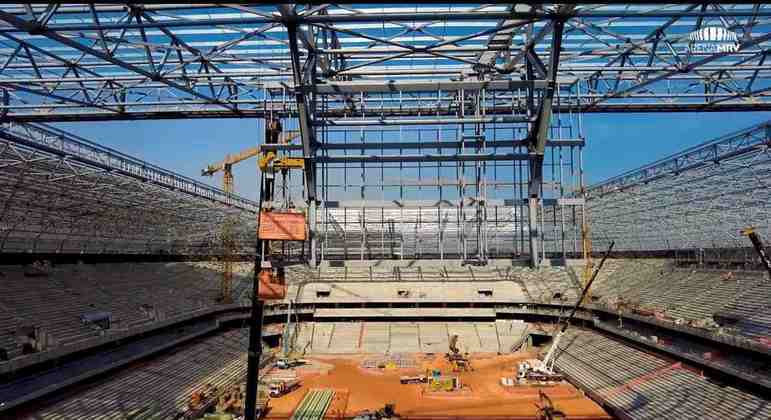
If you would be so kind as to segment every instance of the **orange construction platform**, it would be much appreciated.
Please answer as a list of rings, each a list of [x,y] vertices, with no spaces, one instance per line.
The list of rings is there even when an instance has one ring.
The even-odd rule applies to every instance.
[[[298,374],[302,382],[300,387],[288,394],[268,401],[268,410],[265,417],[269,419],[282,419],[290,417],[308,390],[312,388],[327,388],[336,390],[336,395],[327,413],[327,419],[351,418],[365,410],[373,411],[381,408],[387,403],[395,403],[395,410],[403,419],[456,418],[481,418],[536,419],[539,400],[538,389],[543,390],[551,399],[555,407],[566,414],[569,419],[613,419],[602,408],[567,382],[551,386],[525,386],[503,387],[500,382],[501,377],[516,377],[516,362],[525,358],[532,358],[532,354],[510,355],[479,355],[470,357],[474,372],[453,373],[443,355],[414,355],[417,367],[409,369],[368,369],[361,367],[361,361],[366,357],[355,355],[314,356],[305,359],[327,365],[332,369],[299,369]],[[444,375],[459,375],[464,388],[461,392],[428,392],[424,384],[402,385],[399,380],[402,375],[424,374],[426,368],[440,368]]]

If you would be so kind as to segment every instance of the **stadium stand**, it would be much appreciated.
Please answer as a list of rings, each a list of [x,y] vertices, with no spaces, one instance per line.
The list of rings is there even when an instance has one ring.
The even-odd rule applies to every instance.
[[[493,302],[497,301],[516,302],[527,302],[526,297],[519,285],[512,281],[479,281],[468,284],[429,281],[391,282],[339,282],[331,281],[306,283],[299,289],[298,302],[302,303],[325,302],[329,303],[360,302],[413,302],[430,301],[453,302]]]
[[[594,303],[612,310],[651,316],[680,325],[687,325],[768,342],[771,337],[771,285],[766,278],[765,273],[755,272],[720,270],[701,270],[694,268],[677,268],[671,260],[610,260],[608,273],[598,278],[592,292],[595,298]]]
[[[594,397],[616,410],[620,417],[634,420],[668,418],[760,419],[771,417],[771,405],[768,401],[733,387],[718,383],[683,367],[683,365],[662,359],[594,332],[571,329],[561,344],[555,365],[575,383]]]
[[[128,264],[78,264],[57,266],[44,275],[30,276],[24,266],[3,266],[5,292],[0,295],[0,345],[8,354],[10,360],[23,356],[21,341],[16,337],[22,328],[39,327],[48,339],[46,350],[76,346],[115,331],[129,331],[168,319],[177,318],[217,306],[219,276],[213,264],[201,263],[134,263]],[[251,284],[250,265],[238,263],[235,277],[234,298]],[[90,314],[107,314],[110,320],[109,326],[86,321],[82,318]]]
[[[128,331],[217,306],[219,274],[217,263],[146,263],[142,264],[80,264],[55,267],[45,276],[25,276],[24,266],[3,267],[5,291],[0,297],[0,345],[11,360],[23,358],[21,341],[16,337],[23,327],[40,326],[48,338],[48,349],[64,349],[89,342],[116,331]],[[355,303],[483,302],[571,304],[578,294],[573,267],[545,267],[538,271],[499,263],[484,267],[463,267],[456,263],[438,264],[386,261],[374,263],[372,268],[351,263],[341,268],[325,264],[313,270],[301,265],[290,266],[287,271],[290,287],[288,295],[296,303]],[[771,287],[759,273],[696,270],[676,268],[671,260],[620,260],[610,260],[592,290],[592,302],[596,308],[648,317],[676,325],[695,327],[727,336],[734,335],[767,343],[771,326]],[[490,308],[404,308],[369,309],[369,316],[394,317],[476,315],[482,318],[495,316]],[[474,348],[497,351],[510,345],[510,338],[494,337],[492,328],[479,324],[471,337],[476,336]],[[249,303],[251,291],[251,264],[237,265],[233,296],[241,304]],[[316,317],[354,317],[363,315],[362,308],[316,308]],[[84,314],[110,313],[111,323],[109,330],[81,319]],[[300,335],[317,351],[322,351],[319,333],[303,331]],[[366,347],[370,331],[365,328],[361,345]]]
[[[386,322],[365,322],[362,337],[362,352],[367,353],[384,353],[388,351],[390,343],[390,323]]]
[[[512,347],[523,340],[523,335],[527,333],[526,324],[522,322],[501,320],[494,322],[329,322],[302,323],[301,332],[295,345],[297,349],[307,353],[405,353],[414,352],[439,353],[448,351],[449,337],[455,334],[459,336],[458,345],[463,352],[503,353],[510,352]],[[329,342],[335,343],[330,347]]]
[[[91,385],[88,389],[47,408],[28,418],[52,420],[79,418],[137,418],[150,413],[157,418],[173,418],[185,409],[191,394],[202,389],[208,384],[219,389],[242,380],[246,372],[246,354],[243,350],[248,340],[248,333],[244,330],[230,330],[195,342],[179,350],[124,370],[112,377]]]

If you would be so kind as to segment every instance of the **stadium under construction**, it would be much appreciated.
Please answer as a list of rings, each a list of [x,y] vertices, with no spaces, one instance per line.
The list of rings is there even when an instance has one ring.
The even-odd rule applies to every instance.
[[[770,419],[771,411],[771,237],[771,5],[714,3],[287,4],[259,3],[25,3],[0,5],[0,372],[0,418],[21,419],[579,419]],[[175,150],[171,165],[155,165],[163,153],[152,148],[193,122],[204,139],[219,130],[234,141],[213,142],[201,162],[190,162],[190,150]],[[638,168],[623,167],[596,138],[625,129],[632,114],[658,128],[656,138],[628,145]],[[147,156],[136,158],[117,139],[125,121],[146,129]],[[668,150],[657,146],[672,140],[670,116],[699,117],[703,124]],[[640,152],[654,146],[668,151],[648,160]],[[247,121],[254,130],[228,129],[235,120]],[[621,174],[600,180],[599,165]]]

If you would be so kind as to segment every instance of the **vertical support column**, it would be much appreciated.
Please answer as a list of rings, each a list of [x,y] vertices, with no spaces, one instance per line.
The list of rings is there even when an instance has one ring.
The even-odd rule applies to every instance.
[[[256,420],[257,389],[259,368],[259,364],[262,350],[261,343],[263,320],[263,302],[258,298],[259,294],[259,275],[262,265],[263,243],[261,239],[257,236],[253,275],[253,293],[249,324],[249,341],[247,359],[247,374],[245,408],[245,420]],[[262,209],[262,203],[265,190],[263,177],[259,176],[260,193],[259,198],[259,208]],[[258,216],[257,231],[259,231],[259,218]]]
[[[315,234],[317,225],[317,210],[316,206],[315,201],[308,201],[308,220],[310,233],[309,237],[310,241],[310,265],[314,268],[317,264],[316,252],[317,246],[317,239]]]
[[[529,240],[531,260],[531,266],[536,267],[540,264],[539,251],[539,234],[537,217],[538,213],[538,204],[539,198],[531,196],[528,200],[528,218]]]
[[[9,99],[9,95],[8,90],[4,88],[0,91],[2,91],[2,97],[1,97],[3,108],[0,112],[0,118],[5,119],[8,113],[8,109],[10,101]]]
[[[302,77],[302,69],[300,64],[299,51],[297,40],[297,24],[291,22],[286,24],[290,47],[290,56],[292,64],[295,97],[298,113],[299,130],[303,148],[303,156],[306,161],[305,170],[305,185],[307,200],[316,200],[315,170],[314,154],[314,139],[313,126],[311,122],[310,110],[308,105],[305,91],[306,87],[303,82]]]
[[[543,164],[545,149],[548,137],[552,113],[554,95],[557,88],[556,79],[561,47],[561,42],[564,26],[564,21],[558,20],[554,23],[549,64],[547,76],[548,82],[534,127],[529,137],[530,169],[530,175],[528,187],[528,209],[531,264],[534,268],[542,263],[538,255],[540,236],[537,219],[538,211],[538,206],[540,202],[543,177]]]
[[[305,36],[303,39],[307,49],[310,64],[305,73],[300,63],[300,54],[298,44],[298,27],[294,8],[287,5],[280,5],[279,10],[285,19],[285,25],[287,29],[293,77],[295,101],[297,107],[299,128],[303,149],[303,157],[305,161],[304,176],[305,194],[309,211],[309,237],[311,245],[310,253],[312,263],[315,264],[316,247],[315,208],[317,204],[316,189],[315,136],[311,113],[307,96],[309,89],[303,79],[304,74],[308,83],[312,84],[316,65],[315,64],[314,53],[311,42]]]

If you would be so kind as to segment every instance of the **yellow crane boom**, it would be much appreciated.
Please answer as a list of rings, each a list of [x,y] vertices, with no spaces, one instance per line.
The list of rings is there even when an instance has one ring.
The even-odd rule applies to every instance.
[[[233,154],[229,154],[220,162],[207,166],[207,168],[201,171],[202,176],[212,176],[216,173],[222,171],[227,171],[227,167],[234,165],[252,157],[254,157],[260,154],[261,150],[260,146],[256,146],[245,149],[238,153]],[[296,131],[286,132],[282,143],[288,143],[299,136],[299,132]]]

